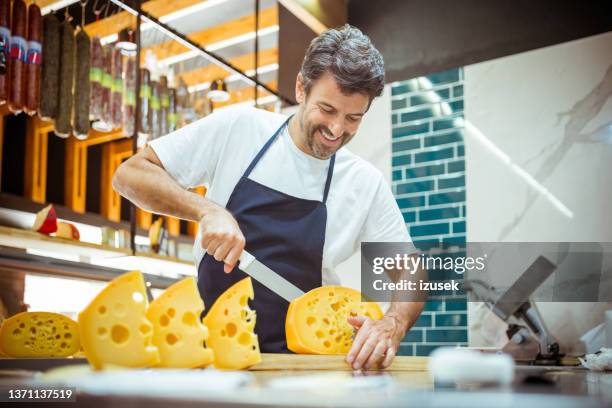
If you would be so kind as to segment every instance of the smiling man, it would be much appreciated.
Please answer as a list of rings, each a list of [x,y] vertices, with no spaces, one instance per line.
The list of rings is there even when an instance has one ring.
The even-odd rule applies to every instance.
[[[388,185],[375,167],[342,147],[351,141],[373,100],[382,93],[384,85],[383,59],[367,37],[354,27],[346,26],[324,32],[310,43],[296,81],[297,114],[290,117],[249,107],[230,107],[222,109],[169,135],[155,140],[119,168],[114,176],[113,185],[118,192],[145,210],[200,222],[200,230],[194,245],[200,294],[208,307],[231,285],[246,276],[236,265],[244,249],[305,292],[322,285],[340,284],[334,268],[358,250],[361,241],[411,242],[404,221]],[[359,316],[348,318],[358,332],[346,360],[356,369],[390,365],[404,335],[420,314],[423,304],[419,302],[393,302],[382,320],[375,321]],[[263,352],[287,352],[284,325],[288,302],[254,280],[255,297],[253,305],[257,312],[256,332]],[[207,187],[206,199],[192,192],[187,188],[202,185]],[[361,137],[386,137],[382,135],[364,135]]]

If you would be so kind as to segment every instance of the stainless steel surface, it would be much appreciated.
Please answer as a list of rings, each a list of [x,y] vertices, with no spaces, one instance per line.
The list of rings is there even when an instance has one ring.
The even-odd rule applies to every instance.
[[[289,302],[305,293],[303,291],[263,264],[259,261],[251,254],[244,250],[240,258],[239,268],[247,274]]]

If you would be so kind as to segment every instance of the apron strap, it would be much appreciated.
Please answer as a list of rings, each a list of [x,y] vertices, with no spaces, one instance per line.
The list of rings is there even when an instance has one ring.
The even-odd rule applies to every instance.
[[[282,129],[286,126],[293,115],[291,115],[276,131],[268,140],[264,146],[260,150],[252,161],[243,175],[244,178],[247,178],[261,158],[273,143],[275,139],[280,133]]]
[[[268,140],[253,159],[243,175],[244,179],[248,177],[254,168],[272,144],[276,138],[281,132],[283,128],[287,125],[289,121],[293,116],[292,114],[275,132]],[[327,177],[325,185],[322,203],[325,204],[327,199],[331,183],[335,161],[335,153],[331,156],[330,160]]]
[[[328,170],[327,179],[325,185],[324,193],[322,202],[325,204],[327,199],[332,179],[333,172],[335,161],[336,154],[335,153],[331,156]]]

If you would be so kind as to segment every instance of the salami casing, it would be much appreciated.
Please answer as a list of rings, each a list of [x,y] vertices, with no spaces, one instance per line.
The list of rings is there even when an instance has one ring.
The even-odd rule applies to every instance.
[[[26,37],[27,23],[27,13],[26,6],[23,0],[14,0],[12,8],[12,23],[10,49],[10,56],[11,62],[9,68],[10,87],[9,88],[9,110],[16,114],[22,112],[25,102],[25,93],[26,87],[25,76],[27,45]]]
[[[88,137],[90,127],[89,116],[90,94],[90,83],[89,79],[90,63],[90,50],[91,46],[89,37],[84,30],[80,30],[77,34],[75,39],[76,45],[76,59],[75,74],[74,97],[74,105],[73,120],[74,134],[76,138],[83,140]]]
[[[41,10],[36,4],[32,3],[28,8],[28,46],[26,58],[26,79],[25,102],[24,110],[28,115],[32,116],[37,113],[40,97],[41,61],[42,63],[42,47],[41,43],[42,35],[42,23]]]
[[[139,73],[140,77],[140,90],[139,94],[140,100],[140,120],[139,133],[146,135],[150,134],[150,114],[149,114],[151,95],[151,87],[150,74],[148,70],[144,68],[141,68]]]
[[[134,136],[135,124],[136,90],[136,62],[134,57],[126,57],[124,61],[124,71],[123,75],[124,81],[123,106],[122,127],[124,134],[129,137]]]
[[[99,37],[95,36],[91,39],[90,62],[90,69],[89,76],[91,92],[90,105],[90,120],[95,120],[93,121],[101,120],[102,116],[102,84],[104,60],[104,52]]]
[[[151,96],[150,111],[151,135],[150,140],[160,137],[160,108],[161,108],[159,88],[159,81],[151,81]]]
[[[75,40],[73,27],[69,22],[65,21],[61,25],[61,42],[59,86],[58,111],[55,123],[55,134],[61,137],[68,137],[72,131],[71,120],[73,101],[73,93],[72,95],[74,76]]]
[[[59,86],[61,42],[61,33],[59,20],[51,13],[43,16],[43,26],[42,49],[43,55],[40,92],[40,98],[38,112],[40,118],[44,120],[54,120],[57,116],[58,108]]]
[[[176,130],[178,121],[177,113],[176,90],[177,89],[171,88],[168,91],[169,106],[168,109],[168,132],[170,133]]]
[[[111,98],[110,102],[111,124],[112,128],[120,128],[122,124],[122,107],[123,89],[122,68],[123,57],[120,49],[116,47],[112,49],[111,68],[112,83],[111,84]]]
[[[11,9],[11,4],[10,0],[0,0],[0,104],[3,104],[7,102],[9,97],[9,81],[10,49],[11,27],[10,21]]]
[[[166,76],[160,76],[160,98],[161,106],[159,118],[160,128],[160,135],[164,135],[168,133],[168,120],[169,104],[168,85],[168,81]]]

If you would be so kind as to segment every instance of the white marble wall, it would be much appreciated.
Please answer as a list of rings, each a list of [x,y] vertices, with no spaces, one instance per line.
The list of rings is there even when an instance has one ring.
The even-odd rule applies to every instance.
[[[605,34],[465,67],[466,166],[467,238],[469,242],[590,242],[612,242],[612,33]],[[580,335],[603,320],[603,311],[612,307],[605,303],[539,303],[545,319],[566,350],[577,350],[575,344]],[[470,305],[470,344],[475,345],[492,344],[503,326],[490,317],[485,317]],[[484,318],[488,323],[483,327]]]

